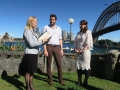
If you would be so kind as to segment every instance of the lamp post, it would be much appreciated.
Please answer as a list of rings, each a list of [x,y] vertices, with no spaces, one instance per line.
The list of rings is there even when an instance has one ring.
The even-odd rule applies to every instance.
[[[74,23],[74,19],[73,18],[69,18],[68,23],[69,21],[70,27],[70,54],[71,52],[71,32],[72,24]]]

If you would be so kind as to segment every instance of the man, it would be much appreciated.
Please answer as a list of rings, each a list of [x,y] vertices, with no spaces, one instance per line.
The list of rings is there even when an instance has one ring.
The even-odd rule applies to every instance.
[[[44,44],[44,54],[47,58],[47,68],[48,80],[48,84],[51,85],[52,85],[52,79],[51,66],[52,56],[54,56],[58,71],[58,75],[59,81],[60,84],[64,85],[62,73],[61,60],[61,56],[63,56],[63,52],[62,37],[61,28],[56,25],[57,17],[55,14],[51,14],[50,17],[50,25],[45,26],[43,29],[43,33],[46,31],[52,34],[52,36],[49,41],[45,46]]]

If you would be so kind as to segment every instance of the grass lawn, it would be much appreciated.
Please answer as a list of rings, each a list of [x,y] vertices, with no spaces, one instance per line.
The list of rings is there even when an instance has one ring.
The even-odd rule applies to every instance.
[[[57,74],[58,73],[53,73],[53,85],[51,86],[47,84],[47,75],[45,74],[41,74],[35,73],[33,82],[35,90],[120,90],[120,84],[116,82],[114,82],[107,80],[101,79],[94,77],[90,76],[89,80],[89,84],[87,88],[83,88],[83,87],[76,86],[77,78],[77,73],[71,72],[66,72],[68,73],[63,73],[64,80],[65,84],[65,86],[62,86],[62,85],[58,83]],[[20,75],[15,75],[13,76],[6,76],[2,78],[0,78],[0,90],[25,90],[25,85],[24,76]],[[84,74],[83,77],[82,79],[84,79]]]

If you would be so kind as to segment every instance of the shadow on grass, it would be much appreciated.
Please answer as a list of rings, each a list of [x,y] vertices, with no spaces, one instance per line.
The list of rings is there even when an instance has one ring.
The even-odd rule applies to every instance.
[[[37,72],[37,73],[41,75],[42,76],[36,75],[34,75],[34,78],[38,80],[42,80],[43,81],[48,82],[48,77],[46,73],[43,73],[39,68]],[[84,90],[102,90],[102,89],[89,85],[86,87],[82,87],[86,89]],[[67,89],[60,87],[56,87],[57,90],[80,90],[80,88],[78,89],[73,88],[75,87],[71,88],[73,87],[68,87]],[[63,79],[66,81],[70,81],[69,82],[75,83],[77,82],[66,78]],[[53,79],[58,79],[58,76],[54,75],[52,75]],[[57,80],[53,80],[55,82],[59,82]],[[66,85],[65,84],[65,86],[66,86]]]
[[[87,90],[102,90],[102,89],[89,85],[87,87],[83,87]]]
[[[48,77],[47,73],[43,73],[38,67],[37,72],[37,73],[46,77],[47,78],[45,78],[38,76],[39,80],[41,77],[41,80],[47,79],[46,82],[48,82]],[[58,79],[58,77],[53,75],[52,76],[54,82],[60,82],[58,80],[54,80],[54,79]],[[36,77],[38,75],[35,75],[35,79]]]
[[[47,82],[48,82],[47,75],[48,74],[44,73],[38,68],[36,73],[37,73],[41,75],[46,77],[42,77],[34,74],[34,76],[32,76],[36,79],[41,80]]]
[[[63,78],[63,80],[75,83],[76,83],[78,82],[65,78]],[[58,77],[53,75],[52,77],[58,79]]]
[[[47,80],[47,78],[41,77],[37,75],[32,76],[35,78],[33,79],[41,80],[45,82],[49,82]]]
[[[67,90],[65,89],[60,87],[56,87],[57,90]]]
[[[84,88],[84,90],[103,90],[92,86],[87,86],[89,87]],[[69,87],[66,89],[60,87],[56,87],[57,89],[58,90],[80,90],[80,88],[78,89],[73,88],[69,88]],[[83,90],[83,89],[82,88],[82,90]]]
[[[47,78],[45,78],[35,75],[34,76],[35,79],[44,80],[42,81],[48,82],[48,76],[45,72],[44,74],[39,68],[37,71],[37,73],[46,77]],[[58,77],[59,76],[52,75],[53,81],[55,82],[59,82]],[[78,82],[65,78],[63,78],[63,80],[75,83],[76,83]],[[55,81],[55,79],[56,79],[56,80]]]
[[[24,84],[18,80],[17,79],[21,77],[17,75],[9,76],[8,76],[6,71],[5,69],[2,73],[1,78],[2,79],[9,83],[13,85],[17,88],[19,89],[17,90],[25,90],[22,88],[25,88]]]
[[[34,74],[34,78],[40,80],[47,82],[48,82],[48,78],[47,74],[40,71],[39,72],[39,68],[37,72],[37,73],[43,76],[45,77],[42,77]],[[59,82],[57,80],[53,80],[55,82]]]

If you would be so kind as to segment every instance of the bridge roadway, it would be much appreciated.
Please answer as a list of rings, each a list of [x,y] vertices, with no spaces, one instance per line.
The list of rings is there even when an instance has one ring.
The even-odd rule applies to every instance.
[[[116,31],[120,29],[120,23],[113,25],[105,28],[101,30],[97,31],[94,33],[92,33],[93,38],[96,37],[97,37],[104,34],[111,32]]]

